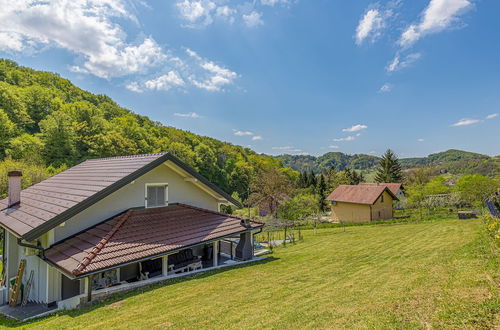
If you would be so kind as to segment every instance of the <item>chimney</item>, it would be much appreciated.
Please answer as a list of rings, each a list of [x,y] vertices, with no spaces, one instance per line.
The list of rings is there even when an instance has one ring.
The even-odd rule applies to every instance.
[[[8,172],[8,207],[11,207],[20,203],[21,183],[22,174],[21,171],[12,171]]]

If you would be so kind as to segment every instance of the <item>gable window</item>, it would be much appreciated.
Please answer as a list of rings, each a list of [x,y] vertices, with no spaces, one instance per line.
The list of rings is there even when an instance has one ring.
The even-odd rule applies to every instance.
[[[148,208],[167,206],[168,204],[168,184],[164,183],[157,184],[146,184],[145,207]]]
[[[384,196],[382,193],[381,198],[381,203],[385,202],[384,201]]]

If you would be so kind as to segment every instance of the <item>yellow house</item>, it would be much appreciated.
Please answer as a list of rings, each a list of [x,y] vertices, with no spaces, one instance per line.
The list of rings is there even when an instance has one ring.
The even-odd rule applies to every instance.
[[[332,221],[357,222],[367,222],[379,220],[389,219],[393,218],[393,201],[398,199],[390,189],[385,185],[340,185],[325,199],[331,203],[332,217]]]

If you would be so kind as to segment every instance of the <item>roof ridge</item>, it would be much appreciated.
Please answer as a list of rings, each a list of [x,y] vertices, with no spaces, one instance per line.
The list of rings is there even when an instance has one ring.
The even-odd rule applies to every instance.
[[[80,263],[73,272],[73,274],[77,275],[83,272],[83,271],[91,262],[104,247],[126,221],[132,213],[132,211],[130,208],[125,214],[123,214],[113,228],[95,245],[89,253]]]
[[[169,152],[159,152],[157,153],[149,153],[143,154],[129,155],[115,156],[111,157],[95,158],[91,158],[84,161],[84,162],[98,160],[120,159],[135,158],[152,156],[168,154],[167,153]]]

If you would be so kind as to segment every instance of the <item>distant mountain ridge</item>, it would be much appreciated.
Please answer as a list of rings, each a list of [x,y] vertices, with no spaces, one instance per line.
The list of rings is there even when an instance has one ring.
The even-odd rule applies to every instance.
[[[453,174],[466,174],[477,173],[490,176],[494,176],[500,174],[500,156],[491,157],[486,155],[453,149],[447,151],[431,154],[426,157],[401,158],[400,160],[404,169],[408,169],[423,166],[428,166],[433,168],[442,172],[449,172]],[[363,154],[358,154],[350,155],[340,152],[329,152],[319,157],[308,155],[280,155],[275,157],[283,162],[284,166],[289,167],[298,171],[312,171],[319,173],[327,169],[332,167],[337,170],[342,170],[349,168],[364,171],[372,170],[378,165],[379,157]]]

